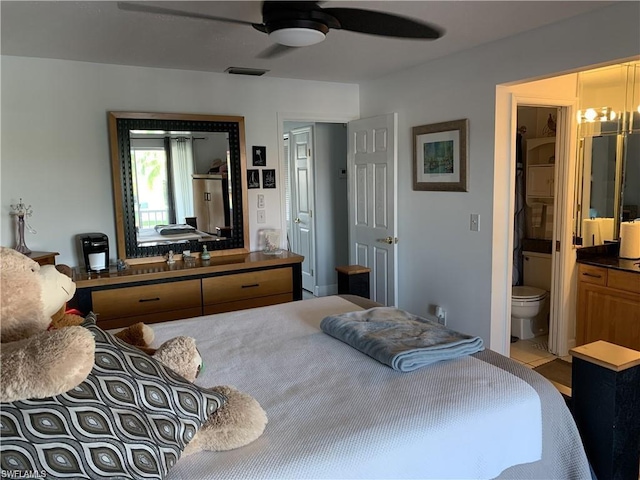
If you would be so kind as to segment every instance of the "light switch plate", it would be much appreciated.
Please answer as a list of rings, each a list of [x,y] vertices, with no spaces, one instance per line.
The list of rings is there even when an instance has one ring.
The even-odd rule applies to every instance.
[[[264,194],[258,194],[257,197],[257,208],[261,209],[265,208],[265,201]]]
[[[266,217],[265,210],[257,210],[257,223],[262,224],[266,223]]]
[[[471,214],[470,219],[470,230],[472,231],[476,231],[476,232],[480,231],[480,215],[478,214]]]

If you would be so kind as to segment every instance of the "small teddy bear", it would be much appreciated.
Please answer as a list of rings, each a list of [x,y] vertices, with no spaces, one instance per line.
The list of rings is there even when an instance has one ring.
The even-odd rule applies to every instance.
[[[67,302],[73,298],[76,290],[76,286],[72,279],[72,268],[66,265],[61,264],[54,266],[56,270],[64,275],[64,277],[57,276],[56,281],[55,288],[52,288],[44,293],[46,302],[51,305],[61,305],[61,307],[51,315],[51,322],[50,329],[59,329],[64,327],[81,325],[85,319],[81,316],[74,313],[69,313],[66,308]],[[155,349],[148,347],[154,341],[154,333],[152,329],[141,321],[117,332],[115,335],[126,343],[136,347],[150,355],[155,354]]]
[[[183,455],[193,454],[203,450],[212,451],[222,451],[234,449],[247,445],[261,436],[268,422],[267,415],[258,402],[251,396],[238,390],[231,386],[218,386],[206,389],[225,395],[226,403],[212,415],[208,419],[185,448]],[[193,382],[197,376],[202,361],[196,346],[195,340],[191,337],[176,337],[160,345],[153,357],[189,381]]]

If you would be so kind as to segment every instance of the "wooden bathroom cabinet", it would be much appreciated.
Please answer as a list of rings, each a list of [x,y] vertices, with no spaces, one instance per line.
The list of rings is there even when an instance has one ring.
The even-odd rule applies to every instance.
[[[579,268],[576,334],[578,346],[596,341],[602,340],[636,350],[640,350],[640,273],[629,272],[586,264],[579,264]]]

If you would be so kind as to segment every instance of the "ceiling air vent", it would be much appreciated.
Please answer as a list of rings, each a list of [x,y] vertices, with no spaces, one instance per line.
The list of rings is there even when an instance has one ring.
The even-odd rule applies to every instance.
[[[242,75],[257,76],[261,76],[268,72],[269,70],[249,68],[237,67],[229,67],[224,71],[229,74]]]

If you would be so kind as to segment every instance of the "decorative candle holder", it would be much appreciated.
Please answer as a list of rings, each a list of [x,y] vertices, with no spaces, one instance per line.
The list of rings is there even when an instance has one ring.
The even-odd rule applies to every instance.
[[[16,217],[16,227],[17,245],[13,248],[17,251],[24,254],[28,254],[32,252],[27,246],[25,240],[25,225],[29,232],[34,234],[37,233],[26,221],[26,217],[31,216],[33,212],[31,205],[26,206],[20,197],[20,202],[11,206],[12,212],[10,213]]]

